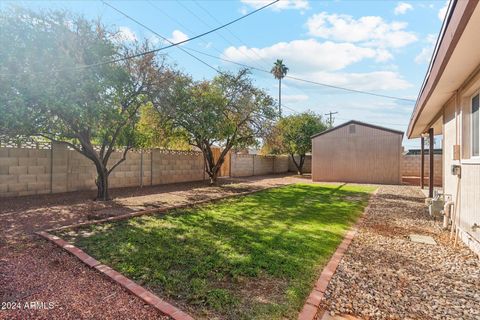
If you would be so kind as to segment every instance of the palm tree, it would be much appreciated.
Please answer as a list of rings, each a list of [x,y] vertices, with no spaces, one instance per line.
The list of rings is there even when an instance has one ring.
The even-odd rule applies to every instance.
[[[286,75],[289,69],[289,68],[284,65],[282,59],[277,59],[272,68],[271,71],[275,78],[279,80],[279,115],[281,118],[281,81]]]

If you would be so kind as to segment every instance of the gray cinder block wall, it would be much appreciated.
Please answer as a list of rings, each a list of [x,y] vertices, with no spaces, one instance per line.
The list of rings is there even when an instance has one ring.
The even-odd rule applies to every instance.
[[[310,155],[306,155],[303,167],[303,173],[311,173],[312,161],[312,156]],[[297,169],[291,157],[292,156],[288,156],[288,171],[297,173]],[[296,160],[298,164],[299,161],[299,156],[295,156],[295,160]]]
[[[275,174],[280,173],[284,173],[288,172],[288,157],[283,155],[279,156],[273,156],[269,155],[265,156],[261,155],[243,154],[232,154],[231,159],[231,177],[242,177],[262,175]]]
[[[420,177],[421,169],[421,155],[402,155],[402,177]],[[442,177],[443,165],[442,154],[434,154],[434,185],[442,185]],[[429,155],[425,155],[425,159],[424,170],[425,177],[429,177]]]
[[[64,144],[52,144],[51,149],[9,148],[0,148],[0,196],[4,197],[66,192],[84,190],[95,189],[96,170],[91,161],[76,151],[68,149]],[[109,184],[111,188],[151,185],[190,181],[204,180],[204,164],[201,152],[153,150],[129,152],[125,161],[118,166],[110,175]],[[116,163],[122,156],[123,152],[113,152],[109,163]]]
[[[57,193],[95,189],[96,170],[91,161],[76,151],[69,149],[66,145],[53,143],[49,146],[43,145],[39,148],[26,148],[8,147],[0,148],[0,197],[31,195],[50,193]],[[193,151],[177,151],[155,149],[151,150],[137,150],[129,152],[125,161],[112,172],[109,178],[109,184],[111,188],[142,186],[205,180],[206,176],[204,170],[204,161],[201,153]],[[231,160],[231,176],[238,177],[288,172],[288,156],[239,155],[233,154]],[[123,152],[113,152],[109,163],[116,163],[122,156]]]

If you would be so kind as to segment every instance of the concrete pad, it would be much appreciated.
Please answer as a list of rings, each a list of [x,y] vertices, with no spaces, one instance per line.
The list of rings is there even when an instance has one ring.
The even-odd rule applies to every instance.
[[[413,242],[427,244],[432,245],[436,245],[436,241],[430,236],[421,235],[415,234],[410,234],[409,236],[411,241]]]

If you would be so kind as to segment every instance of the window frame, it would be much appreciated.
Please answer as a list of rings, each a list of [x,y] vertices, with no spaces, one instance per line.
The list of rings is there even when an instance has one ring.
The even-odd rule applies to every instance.
[[[470,121],[470,158],[476,160],[480,160],[480,93],[480,89],[479,89],[471,95],[469,101]],[[478,144],[479,154],[474,156],[473,153],[474,142],[473,135],[473,99],[475,96],[479,96],[479,108],[478,112],[479,120],[479,125]]]

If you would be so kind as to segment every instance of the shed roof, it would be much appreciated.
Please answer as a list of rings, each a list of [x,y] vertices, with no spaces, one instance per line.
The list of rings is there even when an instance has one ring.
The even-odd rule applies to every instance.
[[[351,120],[349,121],[332,128],[316,134],[311,137],[312,139],[324,134],[328,133],[341,128],[348,125],[353,124],[361,125],[364,126],[372,128],[389,132],[396,134],[402,135],[403,137],[404,132],[392,129],[363,122],[355,120]]]

